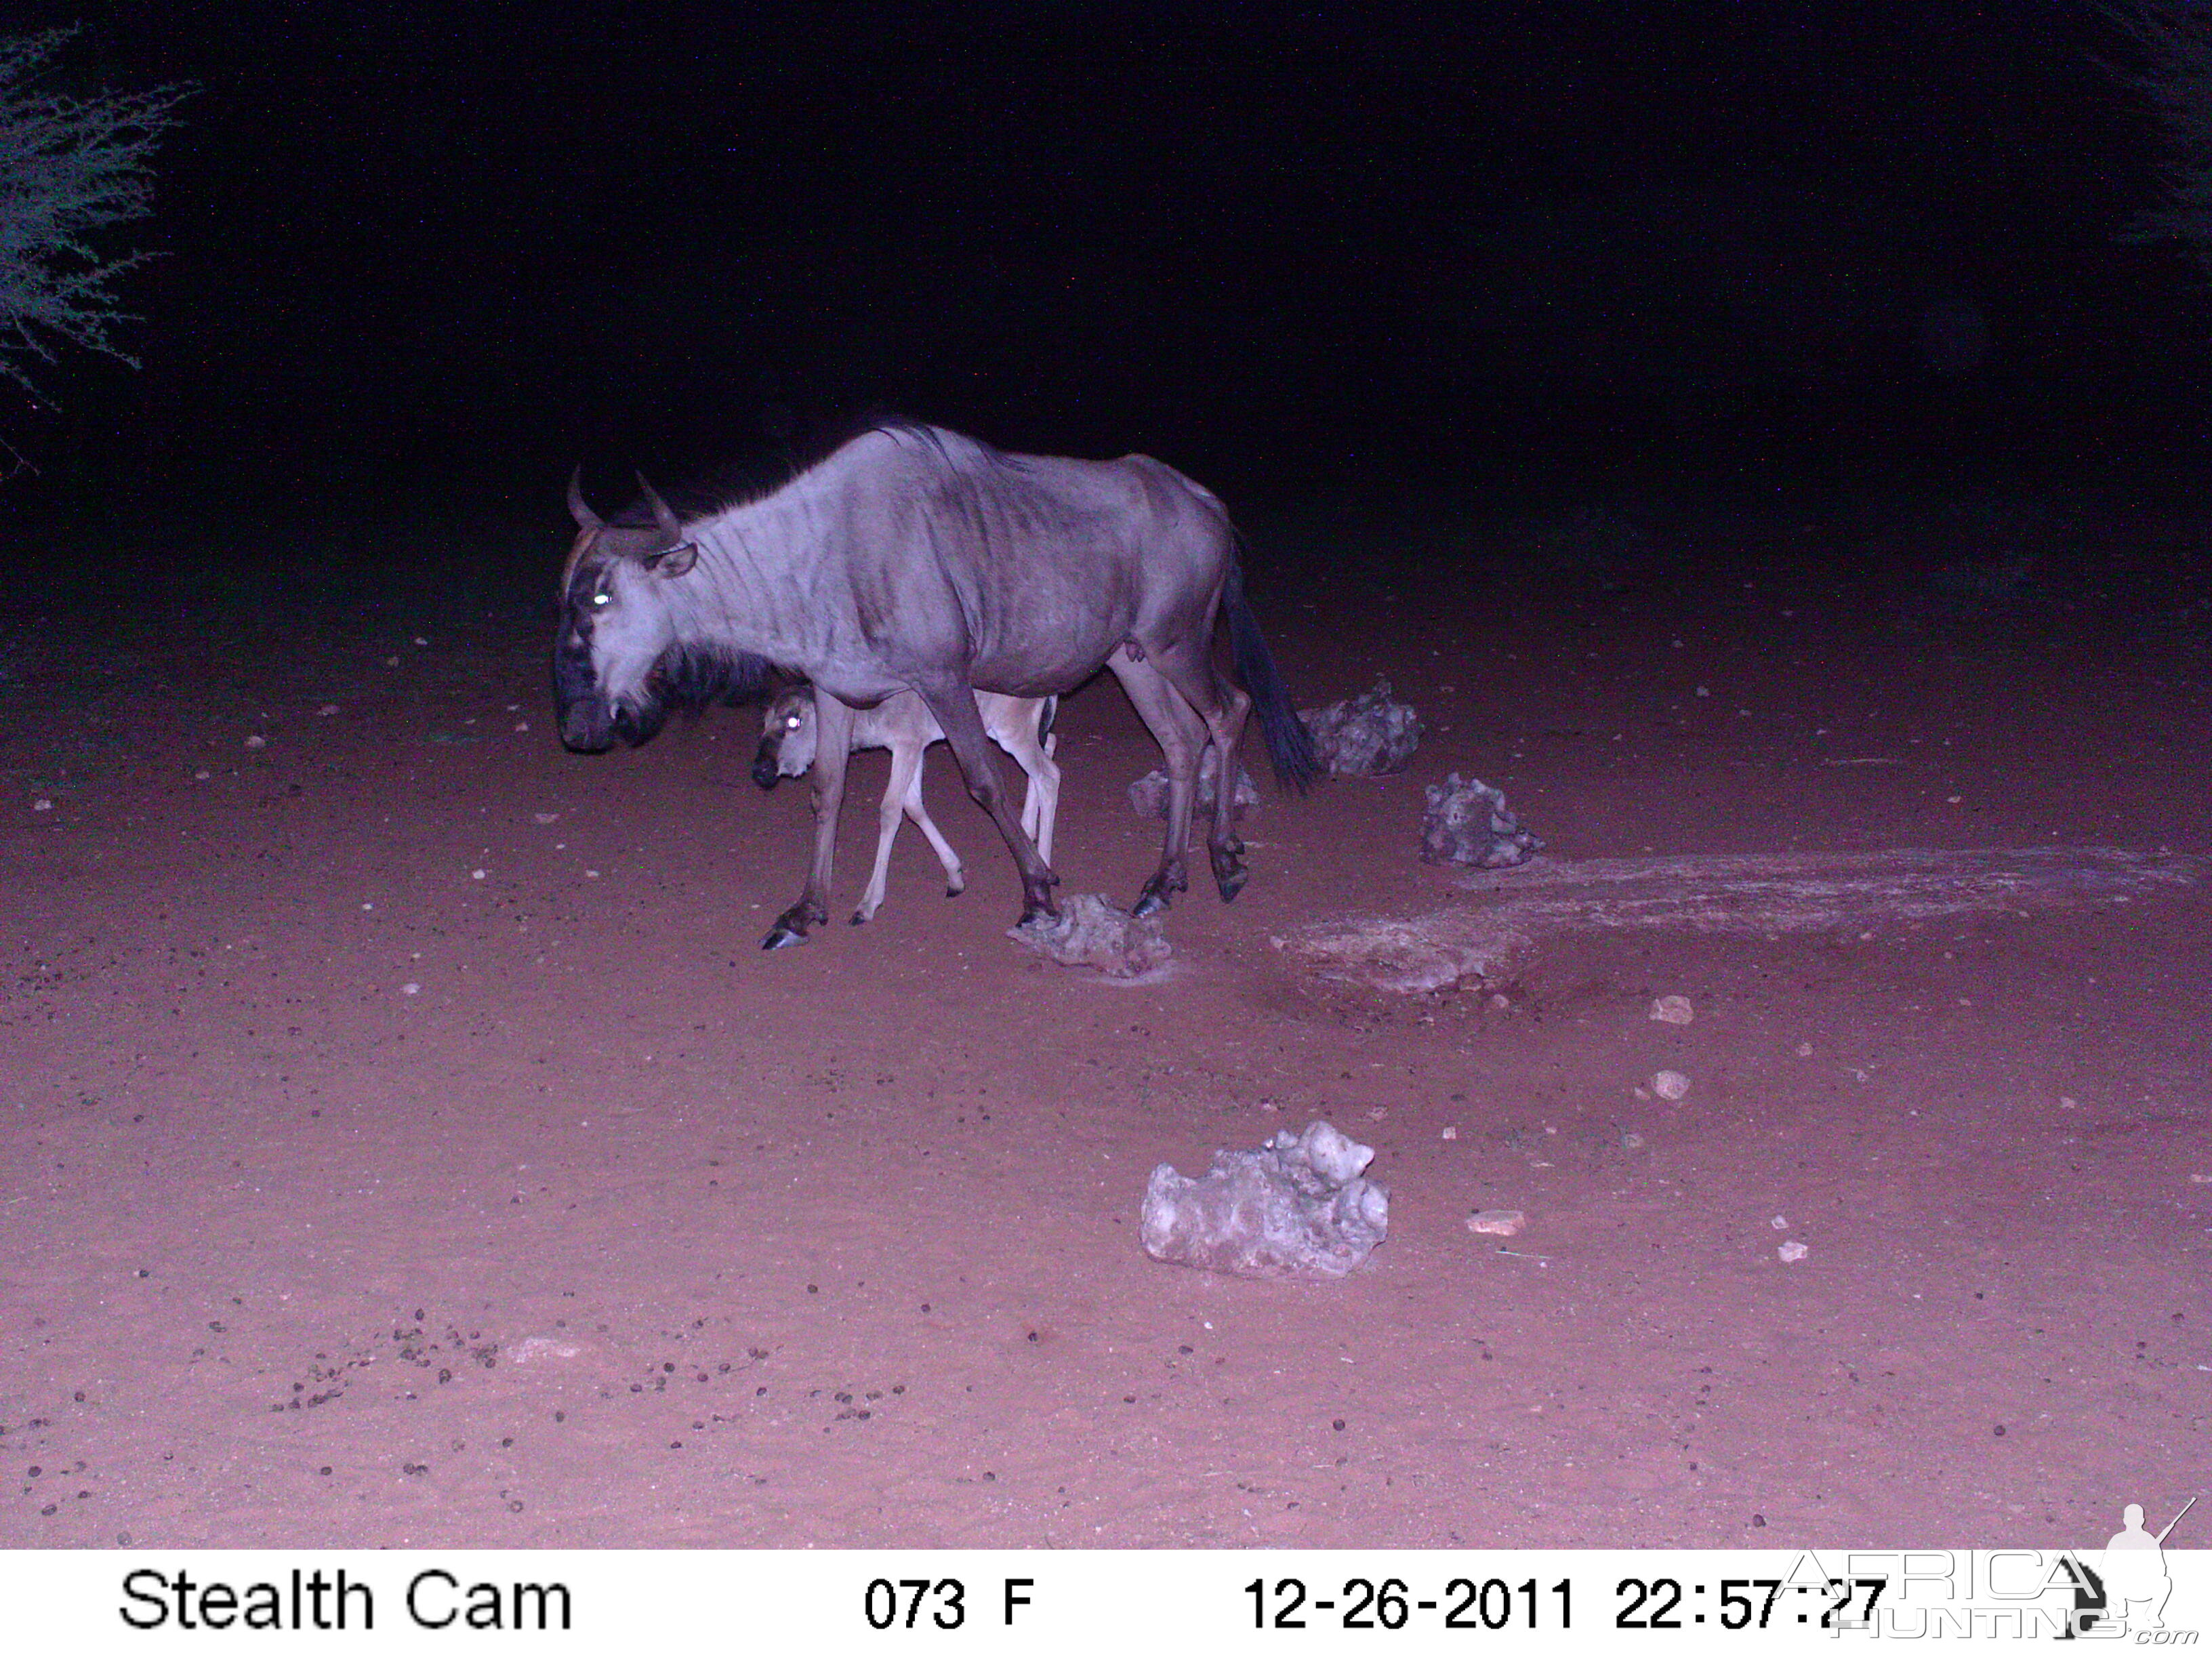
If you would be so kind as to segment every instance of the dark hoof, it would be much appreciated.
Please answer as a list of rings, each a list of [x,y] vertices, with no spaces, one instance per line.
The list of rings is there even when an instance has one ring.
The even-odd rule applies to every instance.
[[[1241,891],[1249,878],[1249,872],[1243,866],[1232,864],[1224,868],[1221,863],[1216,863],[1214,874],[1223,902],[1232,902]]]
[[[1059,912],[1049,902],[1041,902],[1033,901],[1026,904],[1017,927],[1026,927],[1036,921],[1058,921]]]
[[[787,922],[780,921],[763,939],[762,948],[765,950],[776,950],[804,944],[807,936],[805,933]]]
[[[1168,909],[1170,902],[1168,894],[1148,884],[1132,908],[1132,915],[1136,918],[1145,918]]]
[[[856,911],[848,920],[850,925],[855,927],[865,925],[872,919],[869,915]]]

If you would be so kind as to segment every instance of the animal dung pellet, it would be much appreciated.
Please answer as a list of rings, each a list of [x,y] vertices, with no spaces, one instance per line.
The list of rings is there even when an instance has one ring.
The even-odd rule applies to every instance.
[[[1402,771],[1417,747],[1425,727],[1413,707],[1394,700],[1389,680],[1380,678],[1370,691],[1316,709],[1300,711],[1299,717],[1312,736],[1316,758],[1332,776],[1369,775]]]
[[[1483,1209],[1474,1212],[1466,1219],[1467,1230],[1474,1234],[1509,1237],[1517,1236],[1526,1225],[1526,1214],[1519,1210],[1504,1209]]]
[[[1169,811],[1170,780],[1164,771],[1155,769],[1128,786],[1127,797],[1133,809],[1139,816],[1164,822]],[[1194,820],[1210,819],[1214,810],[1220,768],[1219,750],[1209,745],[1201,757],[1198,789],[1194,807]],[[1231,806],[1232,819],[1241,819],[1249,810],[1261,805],[1261,797],[1249,770],[1240,763]]]
[[[1785,1242],[1777,1247],[1777,1255],[1779,1260],[1787,1264],[1793,1264],[1805,1260],[1809,1254],[1809,1247],[1803,1243],[1794,1240]]]
[[[1424,861],[1437,864],[1458,864],[1482,869],[1503,869],[1522,865],[1542,849],[1544,842],[1525,828],[1507,805],[1502,792],[1475,780],[1463,781],[1454,772],[1443,785],[1427,785],[1420,855]]]
[[[1690,1089],[1690,1079],[1684,1073],[1671,1070],[1661,1070],[1655,1074],[1650,1086],[1653,1093],[1668,1101],[1680,1101],[1686,1097]]]
[[[1649,1016],[1651,1020],[1677,1025],[1686,1025],[1692,1023],[1695,1015],[1690,999],[1678,994],[1669,994],[1657,998],[1651,1005]]]
[[[1099,894],[1078,894],[1061,898],[1059,916],[1039,916],[1008,930],[1010,936],[1065,966],[1093,968],[1111,978],[1133,978],[1164,965],[1172,953],[1158,917],[1135,918]]]
[[[1216,1151],[1207,1174],[1193,1180],[1164,1162],[1152,1171],[1140,1211],[1139,1237],[1146,1254],[1163,1262],[1258,1278],[1339,1277],[1359,1265],[1387,1234],[1388,1191],[1363,1176],[1375,1150],[1350,1139],[1324,1121],[1315,1121],[1301,1134],[1280,1129],[1256,1152]]]

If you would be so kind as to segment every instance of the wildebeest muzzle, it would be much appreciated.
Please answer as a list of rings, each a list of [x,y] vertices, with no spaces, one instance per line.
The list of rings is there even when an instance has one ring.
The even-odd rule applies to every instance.
[[[756,784],[764,791],[775,788],[781,778],[781,739],[771,733],[763,737],[757,749],[751,775]]]

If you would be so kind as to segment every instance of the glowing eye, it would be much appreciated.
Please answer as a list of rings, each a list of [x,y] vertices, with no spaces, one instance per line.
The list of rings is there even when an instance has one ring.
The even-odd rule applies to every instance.
[[[596,606],[603,606],[611,602],[611,595],[604,592],[595,593],[592,597],[592,603]]]
[[[797,730],[801,724],[801,719],[796,716],[787,717],[787,729]]]

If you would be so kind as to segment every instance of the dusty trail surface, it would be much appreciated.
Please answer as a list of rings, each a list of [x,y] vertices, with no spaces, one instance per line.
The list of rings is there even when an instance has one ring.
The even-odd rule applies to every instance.
[[[1867,594],[1773,583],[1370,597],[1349,616],[1287,573],[1256,593],[1291,686],[1313,705],[1389,678],[1431,732],[1407,774],[1274,797],[1249,821],[1255,876],[1233,908],[1194,890],[1169,915],[1172,974],[1126,988],[1051,965],[1003,937],[1018,902],[1010,865],[935,753],[927,787],[970,876],[957,902],[909,830],[879,919],[770,956],[755,947],[801,873],[805,792],[752,788],[748,716],[725,714],[629,754],[573,758],[553,739],[537,605],[295,617],[240,608],[76,613],[36,592],[9,600],[0,793],[7,985],[0,1020],[0,1545],[961,1546],[2096,1544],[2128,1500],[2170,1515],[2210,1466],[2212,1149],[2205,1096],[2207,912],[2186,896],[1740,938],[1652,928],[1560,935],[1484,992],[1390,995],[1319,981],[1270,940],[1336,918],[1431,915],[1465,890],[1415,859],[1422,785],[1455,769],[1492,782],[1568,858],[2086,846],[2197,855],[2210,846],[2203,641],[2115,636],[2105,614],[2055,610],[2025,626],[1899,621]],[[1134,1240],[1146,1174],[1323,1116],[1376,1148],[1393,1228],[1365,1271],[1320,1286],[1236,1282],[1151,1263]],[[1071,890],[1133,896],[1156,848],[1124,792],[1158,757],[1116,689],[1098,684],[1063,708],[1060,866]],[[882,757],[857,766],[838,884],[848,907],[866,872]],[[1483,1206],[1528,1212],[1510,1242],[1465,1230]],[[1662,994],[1691,1000],[1688,1026],[1648,1017]],[[1662,1067],[1692,1080],[1680,1102],[1648,1092]]]

